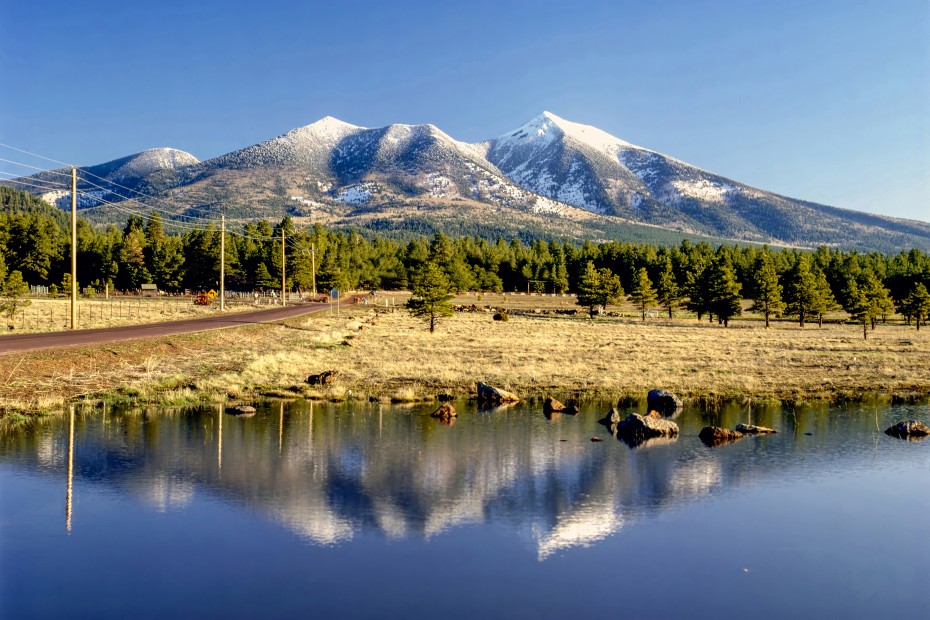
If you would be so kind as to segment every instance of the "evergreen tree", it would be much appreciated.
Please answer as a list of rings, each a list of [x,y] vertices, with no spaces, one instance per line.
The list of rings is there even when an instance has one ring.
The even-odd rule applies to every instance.
[[[755,287],[754,302],[750,310],[764,315],[765,327],[768,328],[770,316],[780,316],[785,307],[781,297],[782,289],[779,283],[778,276],[772,263],[771,257],[768,251],[764,251],[757,258],[753,272],[753,276]]]
[[[13,270],[7,277],[0,288],[0,313],[5,315],[12,320],[19,309],[29,306],[32,302],[28,299],[29,289],[29,285],[23,281],[22,275],[19,271]]]
[[[818,326],[822,327],[824,315],[828,312],[835,310],[838,306],[833,295],[831,287],[825,273],[819,270],[815,276],[817,296],[811,312],[818,317]]]
[[[803,328],[807,319],[817,315],[817,310],[821,305],[821,297],[816,278],[811,271],[809,261],[806,254],[800,254],[791,270],[786,275],[786,305],[785,312],[790,315],[799,317],[799,326]]]
[[[915,320],[917,330],[919,331],[921,323],[930,315],[930,294],[923,283],[917,283],[908,296],[901,304],[900,311],[909,319]]]
[[[660,305],[668,311],[669,320],[673,318],[673,311],[681,297],[672,266],[671,260],[666,258],[664,270],[660,275],[658,283],[657,298]]]
[[[710,312],[709,281],[711,270],[702,262],[694,261],[692,264],[692,269],[686,272],[686,283],[685,288],[688,298],[685,306],[688,310],[696,313],[699,322],[703,315]]]
[[[647,308],[657,302],[657,294],[648,275],[646,268],[640,268],[634,278],[631,294],[631,299],[636,305],[640,311],[643,322],[645,320]]]
[[[853,321],[863,326],[863,338],[867,340],[868,334],[868,324],[873,321],[875,316],[875,308],[869,299],[865,291],[857,284],[856,280],[851,279],[845,291],[846,305],[846,310]]]
[[[452,316],[453,310],[450,302],[453,297],[448,279],[441,267],[435,263],[428,261],[423,270],[415,277],[411,291],[412,295],[406,306],[413,316],[427,320],[429,324],[429,331],[433,334],[437,321],[442,317]]]
[[[261,291],[272,290],[276,289],[279,284],[274,277],[270,274],[268,269],[264,262],[260,262],[256,268],[253,278],[254,286]]]
[[[710,274],[708,295],[709,299],[709,310],[726,328],[731,317],[742,314],[740,290],[741,286],[736,279],[736,275],[728,254],[720,254],[709,267]]]
[[[578,284],[577,304],[588,309],[590,318],[594,318],[597,307],[606,310],[606,306],[623,296],[623,290],[619,278],[607,268],[596,270],[592,261],[588,261]]]

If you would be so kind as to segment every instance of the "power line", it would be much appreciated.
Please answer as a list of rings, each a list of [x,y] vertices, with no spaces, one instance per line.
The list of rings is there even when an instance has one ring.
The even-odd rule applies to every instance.
[[[29,177],[24,177],[0,170],[0,175],[6,175],[14,178],[6,179],[0,179],[0,182],[5,183],[15,183],[49,191],[53,190],[68,191],[68,189],[66,185],[62,183],[59,185],[54,185],[55,181],[48,181],[40,179],[32,179]],[[29,178],[29,181],[18,180],[21,178]]]
[[[42,159],[67,166],[74,166],[71,164],[57,160],[28,151],[8,144],[0,143],[0,147],[5,147],[37,158]]]

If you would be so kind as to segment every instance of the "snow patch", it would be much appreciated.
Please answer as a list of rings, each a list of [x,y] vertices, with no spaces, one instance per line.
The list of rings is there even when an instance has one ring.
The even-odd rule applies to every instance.
[[[736,189],[733,185],[712,182],[706,179],[697,179],[693,180],[676,180],[671,183],[680,196],[715,202],[722,202],[725,198],[727,194],[732,192]]]
[[[372,197],[373,184],[367,183],[348,187],[343,189],[336,195],[335,199],[341,203],[357,206],[365,205]]]

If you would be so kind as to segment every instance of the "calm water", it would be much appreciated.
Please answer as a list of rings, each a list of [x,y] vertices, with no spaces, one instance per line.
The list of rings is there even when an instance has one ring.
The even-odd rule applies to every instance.
[[[682,438],[631,449],[595,423],[609,405],[592,406],[578,416],[547,420],[537,405],[481,414],[459,402],[460,419],[450,427],[426,416],[431,409],[298,403],[266,405],[252,418],[233,417],[214,410],[77,411],[71,440],[68,414],[0,437],[0,614],[4,618],[324,617],[570,618],[595,616],[642,618],[927,618],[930,577],[930,441],[905,442],[877,431],[904,417],[930,421],[927,405],[786,411],[753,409],[751,420],[783,431],[714,449],[701,445],[696,434],[705,423],[733,426],[751,415],[745,406],[714,413],[687,411],[678,418]]]

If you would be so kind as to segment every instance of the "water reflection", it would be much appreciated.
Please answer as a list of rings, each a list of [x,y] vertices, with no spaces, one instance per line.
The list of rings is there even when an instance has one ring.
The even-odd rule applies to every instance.
[[[12,432],[2,437],[2,460],[14,466],[55,475],[67,470],[66,529],[72,529],[72,481],[114,487],[160,511],[182,510],[200,495],[234,503],[272,518],[304,539],[328,546],[373,532],[390,539],[429,538],[459,525],[489,523],[506,526],[533,544],[540,560],[569,548],[594,544],[635,521],[717,493],[730,491],[768,479],[810,475],[823,467],[863,467],[863,454],[872,454],[871,466],[883,458],[899,458],[901,444],[875,430],[887,421],[905,417],[927,420],[927,408],[876,409],[874,416],[818,408],[795,411],[735,406],[710,415],[688,410],[677,419],[682,435],[674,440],[651,440],[631,450],[595,422],[609,404],[592,407],[575,416],[544,417],[540,408],[522,405],[488,413],[474,411],[465,403],[455,403],[461,414],[453,428],[428,417],[432,407],[411,409],[282,402],[261,407],[255,417],[243,418],[224,414],[222,406],[191,411],[143,409],[104,412],[81,410],[28,431]],[[698,430],[707,423],[730,427],[748,420],[780,429],[778,436],[748,437],[735,444],[711,450],[697,440]],[[63,464],[58,449],[64,439],[68,448]],[[605,437],[605,442],[591,443],[591,435]]]

